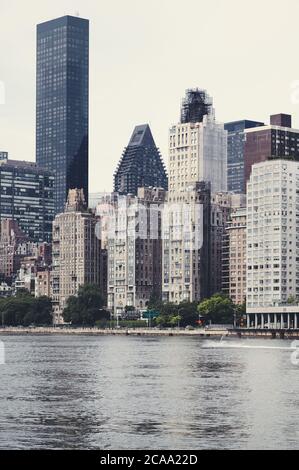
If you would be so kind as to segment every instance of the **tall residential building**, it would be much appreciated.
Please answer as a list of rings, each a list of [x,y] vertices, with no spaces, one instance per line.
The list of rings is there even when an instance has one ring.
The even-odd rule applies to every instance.
[[[254,127],[245,129],[244,163],[245,167],[245,183],[247,183],[251,173],[252,165],[260,162],[280,158],[284,158],[295,161],[299,161],[299,130],[292,128],[291,116],[284,114],[270,115],[270,125],[266,125],[258,127]]]
[[[161,235],[162,213],[166,191],[162,188],[139,188],[137,196],[128,195],[119,197],[111,201],[114,217],[110,216],[109,222],[113,225],[106,228],[108,247],[108,307],[115,314],[120,314],[124,312],[126,306],[133,307],[138,310],[146,308],[149,300],[153,296],[157,299],[161,298],[162,286],[162,244]]]
[[[246,203],[244,207],[237,207],[232,210],[228,221],[225,228],[223,239],[222,264],[222,292],[228,296],[235,304],[243,304],[246,299],[246,271],[247,267],[246,260]]]
[[[96,228],[97,220],[94,214],[87,210],[83,190],[81,189],[74,189],[69,191],[68,199],[64,213],[56,215],[53,225],[52,278],[52,294],[54,318],[54,323],[63,323],[62,314],[68,299],[72,295],[76,295],[80,286],[86,284],[93,284],[100,285],[100,255],[101,243],[96,233]]]
[[[183,100],[181,114],[181,122],[171,127],[169,134],[169,194],[172,200],[179,198],[188,186],[200,181],[209,181],[211,184],[211,192],[227,191],[227,134],[222,123],[216,122],[214,111],[212,107],[212,100],[204,90],[195,89],[186,91],[186,98]],[[187,122],[188,116],[192,119]],[[198,113],[194,108],[198,107]],[[196,95],[198,99],[195,101]],[[199,120],[194,121],[195,118]]]
[[[54,177],[52,173],[47,170],[40,168],[34,163],[24,161],[10,160],[0,160],[0,220],[9,219],[16,221],[19,227],[28,237],[34,241],[45,241],[50,242],[52,237],[52,223],[54,216],[54,200],[53,196],[54,188]]]
[[[88,199],[88,103],[89,71],[89,21],[78,17],[64,16],[62,17],[37,25],[37,61],[36,84],[36,161],[38,165],[54,172],[55,176],[54,196],[55,206],[55,213],[63,212],[69,189],[76,188],[83,188],[86,203]]]
[[[171,127],[169,135],[169,188],[167,204],[164,220],[163,251],[163,297],[165,301],[175,302],[199,300],[210,295],[210,262],[211,208],[211,192],[225,192],[227,188],[226,176],[227,150],[227,133],[222,124],[216,122],[211,99],[205,90],[196,89],[187,90],[181,106],[181,119],[179,123]]]
[[[227,138],[227,189],[229,192],[240,193],[244,193],[246,192],[244,160],[245,129],[263,126],[265,123],[249,120],[238,120],[240,121],[229,122],[224,124],[224,128],[228,131]]]
[[[167,177],[163,161],[159,150],[156,146],[149,126],[149,124],[136,126],[134,130],[128,145],[125,149],[123,153],[114,176],[114,191],[122,195],[132,194],[137,196],[138,187],[161,187],[167,190]]]
[[[283,159],[270,160],[253,165],[251,175],[247,187],[247,304],[248,326],[275,327],[297,327],[298,323],[299,277],[299,250],[298,246],[299,232],[299,220],[298,216],[299,198],[299,162],[290,161]]]

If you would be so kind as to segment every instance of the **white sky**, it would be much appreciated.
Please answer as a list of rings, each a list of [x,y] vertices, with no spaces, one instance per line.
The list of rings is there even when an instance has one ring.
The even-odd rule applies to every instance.
[[[217,120],[225,121],[247,118],[268,122],[268,114],[282,112],[293,114],[293,126],[299,128],[299,100],[291,100],[291,86],[299,77],[299,0],[293,0],[98,0],[0,0],[0,81],[4,82],[6,91],[5,104],[0,104],[0,150],[8,150],[11,158],[35,161],[35,29],[37,23],[67,14],[74,15],[79,12],[80,16],[90,19],[90,192],[111,190],[113,173],[124,147],[128,142],[134,126],[148,122],[166,163],[168,127],[179,120],[180,101],[186,88],[197,86],[206,89],[213,98]]]

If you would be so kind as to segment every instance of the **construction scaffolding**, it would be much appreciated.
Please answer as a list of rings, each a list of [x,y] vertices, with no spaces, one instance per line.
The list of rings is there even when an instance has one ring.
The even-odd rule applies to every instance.
[[[180,123],[198,122],[202,122],[205,115],[209,115],[213,113],[212,102],[212,98],[207,94],[206,90],[196,88],[192,89],[187,89],[185,96],[182,100],[181,109],[181,116]]]

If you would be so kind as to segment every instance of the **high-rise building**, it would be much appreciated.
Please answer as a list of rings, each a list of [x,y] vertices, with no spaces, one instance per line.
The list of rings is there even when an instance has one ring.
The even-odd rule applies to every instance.
[[[100,240],[97,236],[96,229],[97,220],[94,214],[87,209],[82,189],[70,189],[68,199],[64,213],[56,215],[53,225],[52,274],[52,297],[53,303],[54,323],[63,323],[62,314],[68,299],[72,295],[76,295],[80,286],[87,284],[95,284],[100,286],[100,254],[101,244]]]
[[[299,228],[298,208],[299,204],[299,162],[289,161],[282,158],[253,164],[250,179],[247,186],[247,304],[248,326],[286,328],[298,326],[299,273],[299,250],[298,246]]]
[[[246,261],[246,204],[245,207],[237,207],[232,209],[229,220],[226,225],[223,237],[222,266],[222,292],[228,296],[235,304],[243,304],[246,299],[246,270],[247,266]]]
[[[137,196],[138,187],[161,187],[167,190],[167,177],[163,161],[159,150],[156,146],[149,126],[149,124],[136,126],[134,130],[128,145],[124,151],[114,176],[114,191],[122,195],[132,194]]]
[[[88,201],[88,97],[89,75],[89,21],[78,17],[64,16],[62,17],[37,25],[37,61],[36,84],[36,161],[38,165],[54,172],[55,176],[54,196],[55,206],[55,213],[63,212],[69,189],[76,188],[83,188],[85,200]]]
[[[169,193],[172,201],[174,197],[180,197],[180,193],[184,192],[188,186],[193,184],[198,181],[209,181],[211,184],[211,192],[227,191],[227,134],[222,123],[216,122],[214,111],[212,107],[212,100],[204,90],[195,89],[186,91],[186,97],[183,101],[181,112],[181,122],[171,127],[169,135]],[[198,101],[194,100],[198,94]],[[200,107],[196,113],[196,106]],[[187,122],[188,116],[192,119]],[[194,121],[195,117],[198,121]]]
[[[240,193],[244,193],[246,192],[244,160],[245,129],[263,126],[263,123],[249,120],[242,120],[238,121],[230,122],[224,124],[224,128],[228,131],[227,138],[227,189],[229,192]]]
[[[162,213],[166,191],[162,188],[138,188],[138,196],[126,195],[110,201],[114,206],[114,219],[109,218],[113,225],[108,231],[108,308],[116,314],[123,314],[126,307],[133,307],[138,310],[145,309],[149,300],[153,296],[157,299],[161,299],[162,287],[162,246],[161,235]]]
[[[216,122],[211,99],[205,90],[196,89],[187,90],[181,106],[181,119],[179,123],[171,127],[169,135],[169,187],[167,205],[164,220],[163,251],[163,300],[173,302],[192,301],[207,297],[210,293],[211,193],[212,192],[225,192],[227,188],[226,174],[227,150],[227,133],[222,124]]]
[[[244,158],[245,183],[248,182],[251,172],[252,165],[264,161],[280,158],[285,158],[290,160],[299,161],[299,130],[292,128],[291,116],[284,114],[270,115],[270,125],[248,128],[244,130],[245,135]]]
[[[54,216],[54,200],[53,195],[54,177],[52,173],[47,170],[40,168],[34,163],[24,161],[10,160],[0,160],[0,220],[7,219],[11,219],[17,222],[19,227],[28,237],[34,241],[45,241],[50,242],[52,235],[52,223]]]

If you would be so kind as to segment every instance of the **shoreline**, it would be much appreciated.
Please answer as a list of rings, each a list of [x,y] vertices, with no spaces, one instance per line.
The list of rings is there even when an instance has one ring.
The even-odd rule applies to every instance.
[[[249,330],[245,329],[241,330],[229,330],[224,329],[220,330],[198,329],[191,330],[177,329],[163,329],[145,328],[111,329],[87,328],[72,328],[50,327],[0,327],[0,335],[58,335],[84,335],[101,336],[105,335],[120,336],[166,336],[170,337],[177,336],[190,336],[202,338],[224,337],[237,338],[239,339],[244,338],[293,339],[299,338],[299,330]]]

